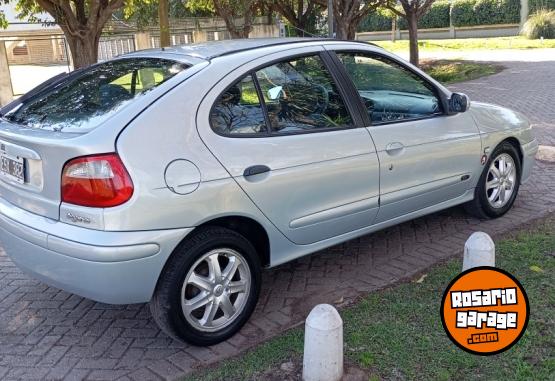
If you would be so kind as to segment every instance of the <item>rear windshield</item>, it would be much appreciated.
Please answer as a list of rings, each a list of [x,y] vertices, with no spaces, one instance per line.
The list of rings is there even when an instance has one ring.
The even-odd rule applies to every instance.
[[[86,69],[74,77],[69,79],[38,94],[7,113],[4,117],[9,121],[32,128],[47,129],[56,131],[69,130],[86,130],[94,128],[135,98],[141,96],[188,67],[188,65],[165,59],[151,58],[127,58],[108,62],[92,66]]]

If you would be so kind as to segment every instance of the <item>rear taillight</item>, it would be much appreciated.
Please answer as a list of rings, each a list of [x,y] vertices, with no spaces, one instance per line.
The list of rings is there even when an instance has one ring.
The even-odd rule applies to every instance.
[[[119,205],[129,200],[133,193],[133,183],[119,156],[114,153],[75,158],[67,162],[63,169],[61,195],[62,201],[67,203],[90,207],[111,207]]]

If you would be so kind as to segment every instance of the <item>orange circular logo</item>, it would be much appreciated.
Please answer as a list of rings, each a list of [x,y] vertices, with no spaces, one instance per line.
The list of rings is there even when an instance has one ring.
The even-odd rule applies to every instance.
[[[525,331],[529,317],[529,304],[527,296],[521,284],[510,274],[503,270],[491,267],[477,267],[466,271],[457,276],[449,285],[444,293],[441,308],[441,316],[444,329],[452,341],[461,348],[470,353],[481,355],[493,355],[507,350],[518,341]]]

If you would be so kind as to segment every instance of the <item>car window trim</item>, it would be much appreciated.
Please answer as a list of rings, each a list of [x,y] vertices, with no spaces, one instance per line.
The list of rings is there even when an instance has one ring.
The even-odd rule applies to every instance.
[[[257,95],[259,99],[260,106],[261,106],[265,122],[265,130],[267,134],[271,134],[273,131],[269,117],[269,114],[267,109],[265,100],[257,77],[254,71],[249,74],[253,82]]]
[[[402,62],[379,52],[337,47],[329,51],[330,55],[338,68],[346,77],[355,93],[355,95],[358,100],[359,109],[362,113],[361,117],[365,122],[367,127],[387,125],[387,124],[413,122],[413,121],[420,120],[430,119],[448,115],[446,111],[446,103],[442,92],[438,89],[436,85],[418,73]],[[434,94],[440,103],[441,107],[441,112],[427,115],[423,117],[398,120],[379,122],[373,122],[369,116],[368,111],[360,95],[348,73],[345,67],[339,58],[336,52],[358,54],[371,58],[373,55],[398,65],[412,74],[419,78],[424,82],[429,85]]]
[[[223,90],[215,99],[217,100],[211,105],[209,115],[209,125],[211,130],[216,134],[223,137],[232,138],[261,138],[296,135],[322,132],[341,131],[365,127],[359,111],[350,104],[349,96],[345,88],[345,84],[339,75],[337,71],[336,65],[330,65],[331,61],[329,56],[329,52],[325,50],[318,50],[318,51],[298,53],[296,54],[271,60],[244,73]],[[273,131],[269,118],[265,116],[268,113],[261,89],[259,93],[257,92],[267,126],[265,133],[242,133],[237,134],[221,133],[215,130],[212,125],[211,116],[214,108],[221,96],[230,88],[234,86],[247,76],[251,76],[255,82],[255,87],[259,87],[256,72],[264,68],[269,67],[277,63],[312,56],[317,56],[321,59],[324,66],[330,74],[334,83],[335,84],[351,118],[353,124],[342,127],[332,127],[320,128],[303,131],[294,131],[283,133]]]

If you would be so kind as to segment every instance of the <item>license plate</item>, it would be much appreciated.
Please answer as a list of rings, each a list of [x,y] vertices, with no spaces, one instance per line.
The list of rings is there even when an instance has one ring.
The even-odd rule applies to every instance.
[[[25,166],[24,159],[20,157],[10,155],[4,152],[0,152],[0,174],[6,178],[21,184],[25,183]]]

